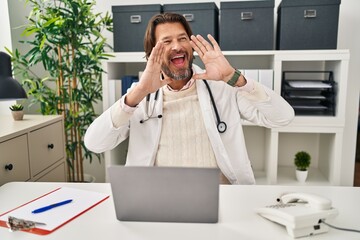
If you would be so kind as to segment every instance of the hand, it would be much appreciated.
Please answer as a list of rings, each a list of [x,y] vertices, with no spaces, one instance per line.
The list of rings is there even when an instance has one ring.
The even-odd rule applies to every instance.
[[[199,74],[195,74],[193,79],[201,79],[218,80],[227,82],[234,74],[234,69],[227,60],[223,54],[218,44],[214,38],[208,33],[208,39],[210,40],[211,44],[207,41],[200,35],[195,36],[191,36],[191,40],[190,43],[193,48],[198,54],[205,66],[205,73]]]
[[[163,61],[164,53],[164,46],[162,42],[158,42],[152,50],[152,51],[147,62],[146,67],[139,81],[139,84],[137,85],[126,95],[125,102],[128,106],[135,106],[141,102],[148,94],[155,92],[160,88],[165,85],[171,82],[169,78],[161,80],[160,75],[161,77],[161,66]]]
[[[164,53],[164,46],[162,42],[158,42],[152,50],[152,51],[147,62],[146,67],[140,79],[139,83],[139,87],[141,87],[146,94],[152,93],[156,91],[163,86],[171,82],[169,78],[165,79],[164,78],[160,78],[161,74],[161,66],[163,61]]]

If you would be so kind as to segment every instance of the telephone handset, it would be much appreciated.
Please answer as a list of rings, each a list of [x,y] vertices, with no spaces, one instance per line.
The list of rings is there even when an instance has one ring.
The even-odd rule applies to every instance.
[[[312,208],[314,208],[320,210],[326,210],[331,208],[331,201],[328,199],[313,194],[303,193],[290,193],[281,196],[278,201],[286,204],[287,203],[297,202],[299,203],[303,202],[307,204]]]
[[[257,209],[256,212],[263,217],[286,227],[288,234],[294,238],[327,232],[329,230],[328,226],[322,224],[320,220],[330,220],[338,215],[337,209],[333,208],[330,200],[314,194],[302,193],[290,193],[283,195],[277,199],[278,203]]]

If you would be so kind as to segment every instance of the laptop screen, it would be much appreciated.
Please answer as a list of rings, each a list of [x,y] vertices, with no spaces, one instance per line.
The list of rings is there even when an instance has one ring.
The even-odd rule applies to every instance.
[[[219,194],[219,181],[220,171],[215,168],[162,167],[148,167],[110,166],[108,169],[116,213],[117,218],[122,221],[174,222],[213,223],[218,222]]]

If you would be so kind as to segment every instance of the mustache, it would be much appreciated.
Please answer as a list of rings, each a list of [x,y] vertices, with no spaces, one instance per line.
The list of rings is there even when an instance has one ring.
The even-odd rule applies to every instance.
[[[182,50],[181,50],[174,52],[170,53],[168,57],[169,61],[180,54],[180,55],[184,55],[185,59],[188,55],[187,52]]]

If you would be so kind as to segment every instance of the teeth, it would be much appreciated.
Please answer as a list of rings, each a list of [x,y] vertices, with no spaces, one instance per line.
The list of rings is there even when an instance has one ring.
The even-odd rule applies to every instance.
[[[171,59],[182,58],[185,56],[183,55],[179,56],[176,56]]]

